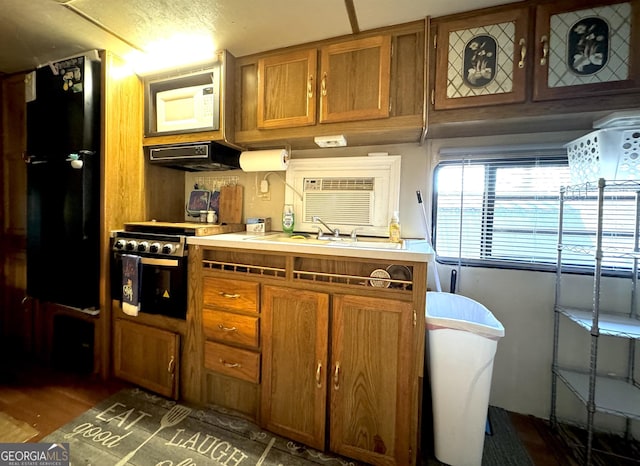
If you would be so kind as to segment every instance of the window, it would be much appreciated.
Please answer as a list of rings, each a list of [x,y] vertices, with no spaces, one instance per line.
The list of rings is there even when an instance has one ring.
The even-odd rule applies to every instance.
[[[435,170],[434,181],[434,241],[438,261],[445,263],[545,270],[554,270],[557,255],[559,195],[560,188],[569,184],[569,169],[566,156],[539,158],[521,158],[482,160],[473,159],[441,162]]]
[[[570,185],[569,167],[565,156],[526,159],[520,158],[484,160],[474,159],[441,162],[437,167],[434,176],[434,241],[438,261],[443,263],[536,270],[556,270],[559,212],[559,198],[561,187]],[[588,273],[594,265],[593,256],[587,253],[594,250],[596,242],[597,204],[597,191],[588,196],[565,202],[564,216],[563,243],[579,247],[583,252],[567,250],[563,255],[563,262],[570,271]],[[635,192],[626,190],[618,192],[610,191],[605,194],[604,201],[608,206],[603,217],[603,248],[613,250],[635,250],[635,219],[638,202]],[[609,256],[603,259],[603,272],[608,275],[629,274],[630,261]]]

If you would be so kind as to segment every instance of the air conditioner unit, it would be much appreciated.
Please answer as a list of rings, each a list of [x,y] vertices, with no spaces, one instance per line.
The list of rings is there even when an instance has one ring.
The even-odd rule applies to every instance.
[[[314,232],[322,225],[312,223],[312,217],[317,216],[333,228],[338,228],[342,234],[349,234],[354,228],[358,228],[358,235],[381,236],[388,236],[388,223],[393,211],[398,210],[400,185],[400,156],[385,156],[381,157],[354,157],[303,159],[292,159],[287,170],[287,183],[295,189],[286,191],[285,202],[294,206],[296,231]]]

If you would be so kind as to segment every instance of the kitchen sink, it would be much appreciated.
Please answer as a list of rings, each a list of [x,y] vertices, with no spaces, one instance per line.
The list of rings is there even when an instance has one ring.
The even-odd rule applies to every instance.
[[[318,239],[314,236],[304,235],[291,235],[284,233],[275,233],[266,235],[246,237],[246,241],[267,242],[278,242],[302,244],[307,245],[333,247],[353,248],[384,249],[405,249],[404,242],[398,243],[393,243],[385,238],[374,238],[368,237],[354,241],[349,237],[341,237],[337,238],[331,237],[327,237],[324,239]]]

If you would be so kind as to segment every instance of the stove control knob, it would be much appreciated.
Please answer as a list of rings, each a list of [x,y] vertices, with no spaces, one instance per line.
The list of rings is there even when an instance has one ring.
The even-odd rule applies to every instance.
[[[114,244],[114,248],[118,250],[122,250],[125,248],[126,242],[126,241],[122,239],[117,239]]]
[[[143,252],[147,251],[148,247],[148,242],[144,241],[140,243],[139,243],[137,247],[137,251],[142,252]]]
[[[166,254],[170,254],[174,252],[175,248],[176,247],[172,244],[165,244],[162,249],[162,253]]]
[[[137,246],[137,242],[135,240],[131,240],[127,242],[125,249],[128,251],[133,251],[135,250]]]
[[[160,250],[160,243],[154,242],[156,243],[152,243],[149,247],[149,252],[154,253],[158,253]]]

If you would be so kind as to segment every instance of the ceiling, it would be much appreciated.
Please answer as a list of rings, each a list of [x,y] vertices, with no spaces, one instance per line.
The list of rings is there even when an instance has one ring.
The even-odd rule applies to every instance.
[[[205,54],[225,48],[237,57],[279,48],[353,33],[355,26],[360,31],[422,19],[427,16],[436,17],[506,3],[514,0],[107,0],[0,0],[0,72],[9,73],[28,70],[94,49],[106,49],[137,64],[143,64],[146,54],[151,56],[150,61],[170,57],[172,48],[177,50],[177,58],[186,61],[205,60],[195,54],[202,49]]]

